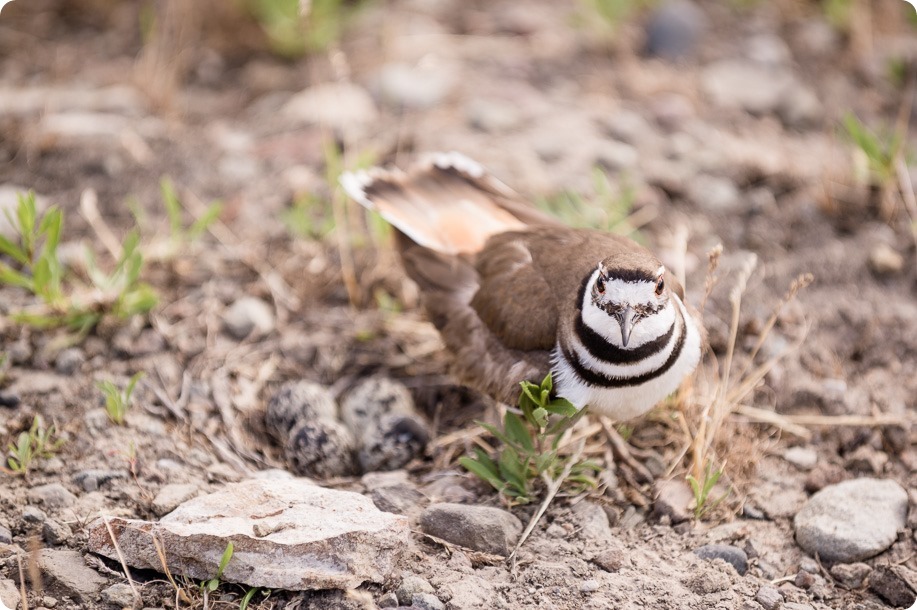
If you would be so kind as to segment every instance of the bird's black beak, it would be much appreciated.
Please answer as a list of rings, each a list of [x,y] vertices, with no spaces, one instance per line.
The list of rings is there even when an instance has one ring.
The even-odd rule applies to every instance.
[[[622,343],[624,347],[627,347],[637,317],[637,313],[631,306],[626,306],[625,310],[617,317],[621,330]]]

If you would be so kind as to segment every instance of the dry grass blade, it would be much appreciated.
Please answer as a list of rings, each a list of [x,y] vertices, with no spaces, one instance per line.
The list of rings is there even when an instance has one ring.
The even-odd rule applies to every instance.
[[[769,424],[806,439],[811,438],[811,433],[806,427],[858,427],[907,426],[917,424],[917,418],[885,414],[865,416],[857,415],[842,415],[836,416],[814,415],[787,415],[747,405],[737,405],[735,414],[740,415],[750,420]]]
[[[175,607],[178,608],[180,601],[189,604],[193,602],[182,587],[178,586],[172,575],[161,543],[155,535],[152,535],[151,538],[158,558],[164,574],[176,592],[175,603]]]
[[[16,558],[18,569],[20,585],[20,596],[23,610],[29,610],[28,600],[25,583],[24,567],[23,569],[21,554],[17,552]]]
[[[110,524],[108,516],[102,515],[103,522],[105,526],[117,555],[132,592],[134,600],[134,607],[138,607],[141,601],[141,597],[131,576],[130,570],[123,555],[119,544]]]
[[[653,482],[654,478],[647,468],[635,459],[633,457],[627,447],[627,443],[614,428],[608,418],[600,416],[599,421],[603,431],[611,446],[615,459],[625,462],[630,469],[635,473],[637,482],[648,484]]]

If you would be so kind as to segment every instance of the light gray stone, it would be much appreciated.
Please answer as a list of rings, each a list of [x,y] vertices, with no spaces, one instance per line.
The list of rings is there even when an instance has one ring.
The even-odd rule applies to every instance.
[[[12,534],[9,528],[4,526],[0,525],[0,544],[12,544]]]
[[[4,578],[0,578],[0,610],[5,606],[10,610],[16,610],[19,608],[21,601],[20,591],[14,581]]]
[[[716,106],[732,109],[742,109],[754,114],[762,114],[776,110],[782,101],[786,91],[797,84],[791,73],[783,69],[767,67],[751,61],[739,59],[721,59],[707,66],[701,71],[701,83],[703,91]]]
[[[44,577],[57,584],[77,599],[84,602],[88,602],[96,598],[103,586],[107,584],[108,580],[86,565],[81,554],[77,551],[63,550],[41,549],[38,556],[38,564]]]
[[[355,129],[362,129],[376,121],[378,117],[378,111],[369,93],[359,85],[349,82],[334,82],[319,84],[308,88],[290,98],[283,107],[281,111],[284,116],[295,123],[327,126],[340,131],[351,132]]]
[[[72,530],[68,525],[49,518],[43,523],[42,530],[42,534],[43,538],[48,544],[56,546],[65,543],[72,535]]]
[[[831,576],[845,586],[855,590],[862,587],[867,578],[872,571],[871,567],[864,563],[857,562],[853,563],[841,563],[833,565],[829,570]]]
[[[755,599],[765,610],[776,610],[783,602],[783,598],[779,590],[770,584],[761,586],[756,594]]]
[[[60,375],[70,376],[77,372],[80,367],[85,361],[85,356],[82,350],[76,347],[71,347],[60,351],[55,359],[55,369]]]
[[[45,512],[36,506],[28,505],[23,508],[21,513],[23,521],[30,524],[36,524],[43,523],[47,516]]]
[[[817,464],[818,460],[818,456],[816,451],[810,447],[805,447],[798,446],[791,447],[784,451],[782,458],[802,471],[811,471]]]
[[[798,513],[794,520],[796,539],[800,546],[811,555],[817,554],[824,561],[850,563],[871,557],[885,550],[895,541],[897,534],[905,525],[908,506],[907,492],[895,481],[869,478],[860,478],[829,486],[814,494]]]
[[[602,507],[592,502],[584,501],[578,503],[573,507],[572,511],[580,531],[579,535],[587,541],[606,542],[611,539],[612,535],[608,516]]]
[[[876,274],[883,275],[893,275],[901,272],[904,267],[904,257],[890,246],[884,243],[878,243],[871,251],[869,257],[869,266]]]
[[[97,491],[99,487],[112,480],[121,479],[126,479],[129,473],[125,470],[90,469],[79,472],[73,476],[73,481],[81,486],[87,492]]]
[[[440,103],[453,88],[456,82],[455,71],[446,65],[433,65],[413,66],[402,63],[390,63],[382,67],[377,78],[377,84],[380,95],[387,104],[398,107],[419,108],[428,108]]]
[[[259,298],[247,296],[241,298],[233,303],[223,316],[224,327],[231,336],[239,340],[244,339],[250,335],[261,336],[268,334],[274,330],[275,324],[273,311],[269,305]]]
[[[250,479],[238,483],[228,484],[220,491],[190,500],[157,522],[113,518],[110,522],[127,564],[140,569],[163,569],[151,538],[155,535],[163,547],[170,570],[197,579],[213,578],[228,541],[234,542],[234,554],[221,579],[259,587],[305,590],[334,588],[351,589],[366,581],[381,583],[390,577],[401,554],[409,546],[410,534],[407,520],[403,517],[378,511],[368,499],[356,493],[326,489],[302,479]],[[111,558],[117,556],[104,523],[98,520],[89,526],[89,550]]]
[[[508,512],[497,508],[445,503],[429,506],[420,517],[420,525],[424,533],[470,549],[501,555],[508,555],[522,531],[522,524],[515,516]]]
[[[28,493],[28,498],[30,502],[38,503],[50,508],[61,508],[71,506],[76,500],[76,496],[59,483],[51,483],[32,488]]]
[[[673,524],[685,522],[693,516],[689,508],[694,501],[694,495],[689,485],[682,479],[673,479],[656,483],[656,496],[653,507],[654,514],[658,516],[668,516]]]
[[[162,487],[152,501],[152,511],[158,516],[162,516],[170,512],[199,493],[200,489],[200,485],[195,483],[179,484],[168,484]]]
[[[587,593],[594,593],[600,589],[600,583],[595,579],[588,579],[579,584],[581,585],[579,587],[580,592]]]
[[[134,594],[129,584],[123,583],[118,583],[102,590],[101,595],[103,600],[110,604],[114,605],[120,608],[131,608],[134,603]]]
[[[741,206],[740,192],[734,183],[726,178],[702,174],[690,182],[688,186],[688,198],[703,211],[717,213],[729,213],[738,211]]]
[[[425,578],[415,575],[407,575],[402,580],[395,592],[398,600],[403,605],[410,605],[415,595],[425,593],[432,594],[436,592],[433,587]]]
[[[428,593],[416,593],[411,600],[411,607],[420,610],[445,610],[445,606],[442,601],[437,598],[434,594]]]

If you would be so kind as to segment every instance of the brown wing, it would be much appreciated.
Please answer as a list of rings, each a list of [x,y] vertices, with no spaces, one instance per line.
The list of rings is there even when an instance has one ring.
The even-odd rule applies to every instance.
[[[556,342],[558,309],[553,290],[540,268],[536,266],[523,231],[498,235],[491,239],[477,258],[476,265],[479,287],[471,301],[471,306],[491,332],[498,337],[507,348],[523,350],[550,350]]]

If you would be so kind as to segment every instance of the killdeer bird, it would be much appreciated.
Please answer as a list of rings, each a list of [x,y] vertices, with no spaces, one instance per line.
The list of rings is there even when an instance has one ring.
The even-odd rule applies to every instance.
[[[376,211],[397,229],[397,242],[406,271],[419,286],[427,312],[454,357],[454,373],[464,383],[507,404],[516,403],[521,380],[538,382],[551,371],[556,394],[581,407],[621,421],[644,413],[678,387],[685,376],[694,370],[701,354],[702,330],[682,302],[682,288],[654,255],[628,238],[596,230],[570,228],[530,205],[474,161],[458,153],[438,153],[408,171],[375,169],[342,175],[341,182],[347,193],[363,206]]]

